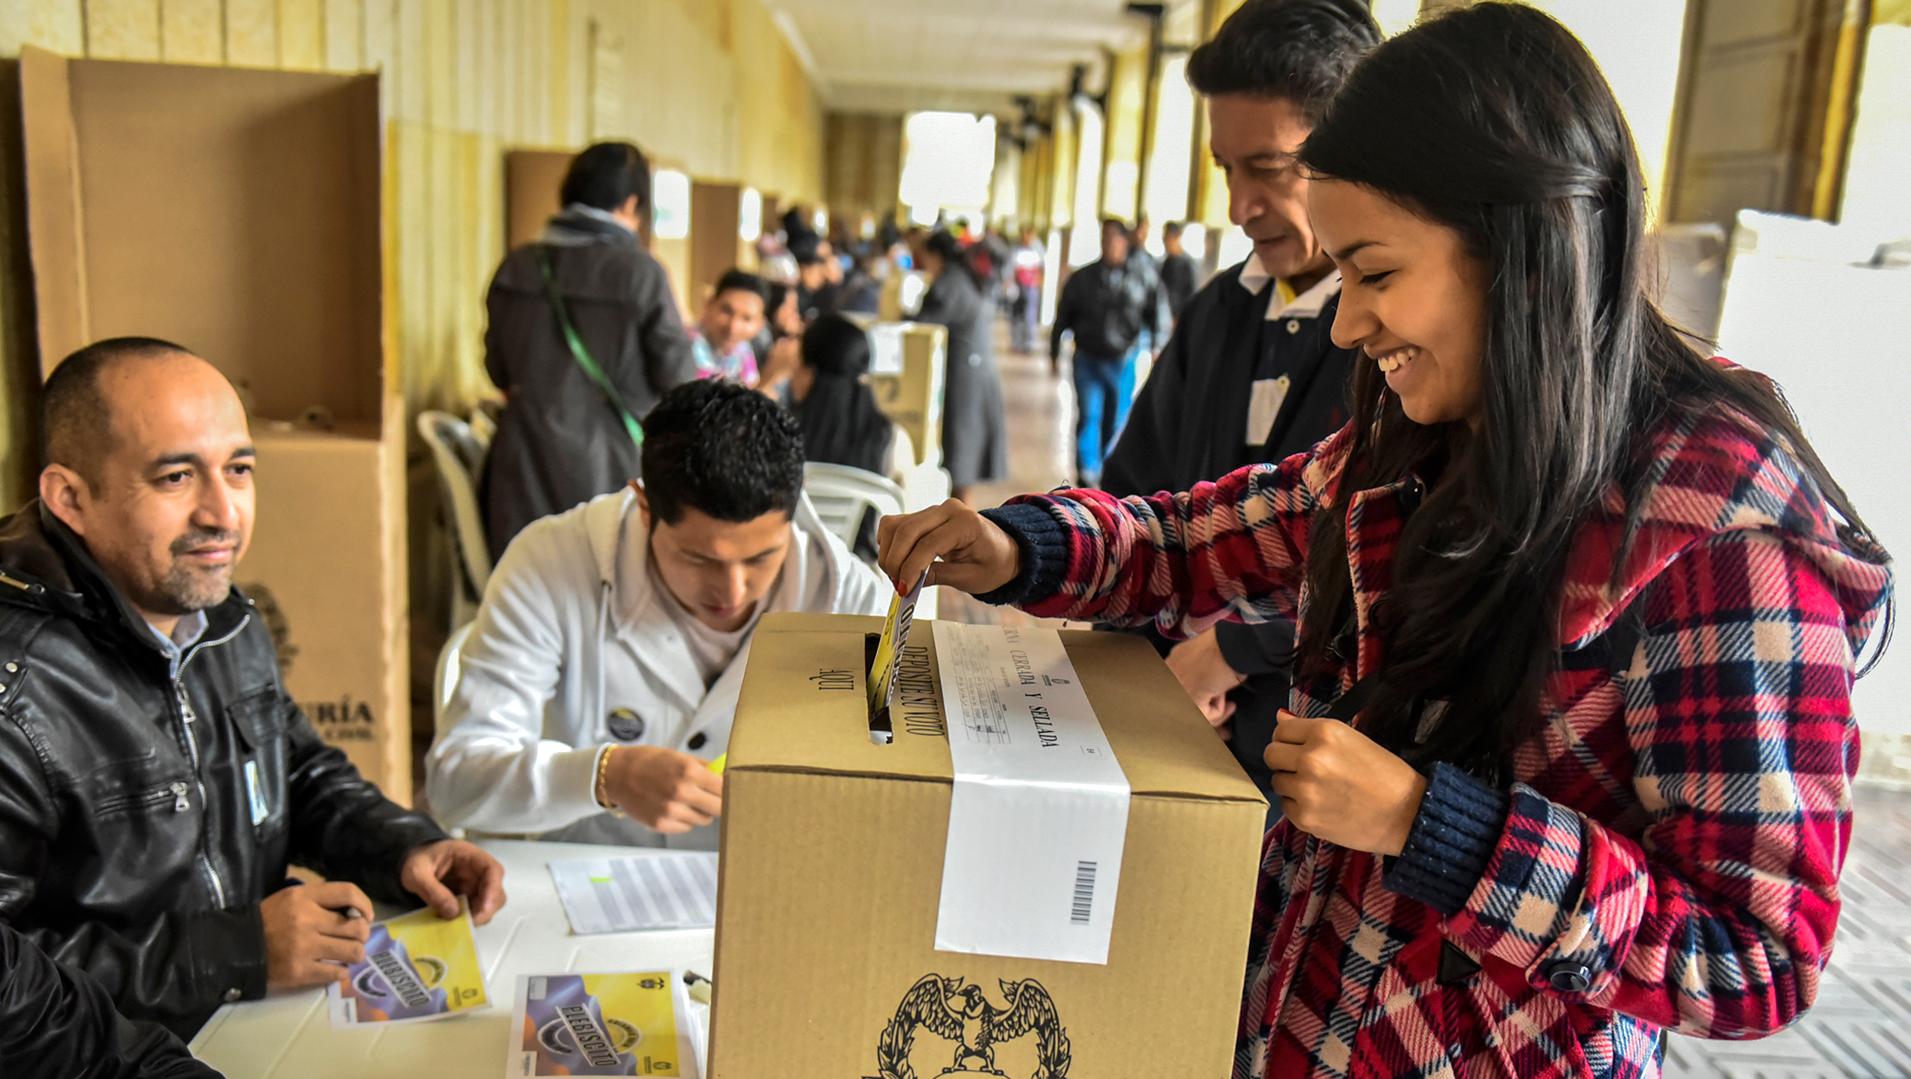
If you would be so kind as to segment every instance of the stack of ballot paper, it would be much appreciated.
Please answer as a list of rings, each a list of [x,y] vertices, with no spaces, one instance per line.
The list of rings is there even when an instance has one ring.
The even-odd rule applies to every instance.
[[[713,853],[687,853],[641,857],[555,859],[548,865],[574,934],[580,935],[647,930],[706,928],[714,926],[717,889],[717,855]]]

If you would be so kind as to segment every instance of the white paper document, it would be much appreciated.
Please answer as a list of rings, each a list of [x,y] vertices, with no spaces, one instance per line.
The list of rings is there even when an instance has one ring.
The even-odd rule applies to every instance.
[[[1091,707],[1057,631],[933,622],[954,779],[935,948],[954,952],[1097,964],[1106,964],[1125,842],[1130,786]]]
[[[629,931],[714,927],[717,890],[717,855],[713,853],[686,853],[638,857],[553,859],[548,865],[574,934],[585,935]]]
[[[1248,417],[1245,433],[1245,445],[1260,448],[1268,441],[1290,387],[1290,379],[1286,374],[1276,378],[1255,380],[1251,387]]]

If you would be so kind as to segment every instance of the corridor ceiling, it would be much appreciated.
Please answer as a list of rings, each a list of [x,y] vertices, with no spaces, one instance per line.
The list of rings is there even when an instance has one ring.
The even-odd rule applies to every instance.
[[[1147,19],[1125,13],[1125,0],[766,0],[787,36],[808,64],[828,107],[839,111],[897,113],[927,108],[1011,114],[1013,95],[1039,95],[1067,88],[1071,67],[1086,62],[1095,71],[1104,48],[1124,49],[1146,36]]]

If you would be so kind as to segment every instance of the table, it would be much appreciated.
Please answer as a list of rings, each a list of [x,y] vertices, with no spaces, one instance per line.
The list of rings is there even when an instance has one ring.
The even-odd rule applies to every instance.
[[[488,925],[475,929],[476,944],[485,972],[490,1007],[465,1016],[372,1030],[332,1028],[323,989],[299,990],[220,1008],[189,1043],[193,1054],[233,1079],[397,1079],[499,1079],[506,1065],[517,977],[548,972],[683,969],[712,972],[714,930],[618,933],[581,937],[572,935],[546,864],[554,858],[656,856],[661,853],[628,847],[525,841],[484,840],[481,844],[505,865],[508,903]],[[380,918],[401,912],[380,910]]]

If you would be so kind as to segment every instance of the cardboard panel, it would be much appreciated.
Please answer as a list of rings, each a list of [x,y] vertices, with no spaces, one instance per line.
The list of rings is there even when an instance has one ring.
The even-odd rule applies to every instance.
[[[742,186],[737,184],[694,180],[692,186],[690,235],[691,279],[684,291],[691,307],[699,307],[724,272],[744,262],[739,232]]]
[[[870,374],[868,381],[882,411],[909,435],[919,463],[941,463],[940,435],[946,352],[946,328],[933,324],[910,324],[902,331],[903,367],[900,373]]]
[[[408,667],[404,661],[407,633],[403,606],[387,598],[406,595],[406,573],[397,522],[402,522],[401,488],[391,477],[403,443],[381,438],[377,427],[361,426],[345,432],[321,433],[257,424],[254,431],[260,462],[254,537],[234,580],[256,605],[275,636],[286,686],[315,728],[396,801],[410,803]]]
[[[507,251],[536,240],[541,234],[548,219],[561,208],[559,194],[564,177],[574,153],[550,150],[512,150],[505,155],[505,232]]]
[[[23,56],[30,232],[41,310],[40,337],[43,371],[87,341],[125,333],[176,339],[214,362],[247,394],[256,413],[295,418],[318,406],[340,421],[378,421],[381,407],[380,154],[376,76],[337,76],[156,64],[61,60],[46,53]]]
[[[42,374],[49,373],[53,362],[89,342],[84,244],[81,239],[80,179],[67,59],[29,46],[21,51],[20,64],[24,157],[30,249]]]

